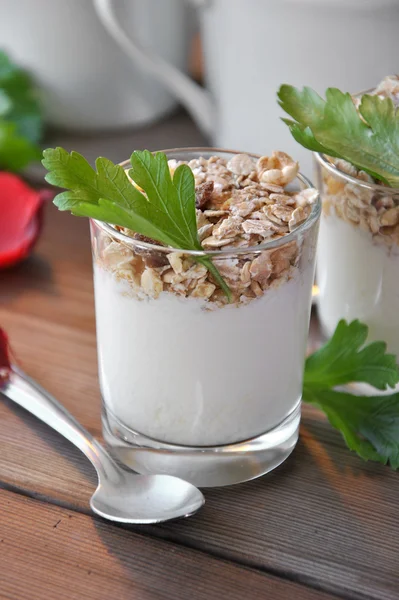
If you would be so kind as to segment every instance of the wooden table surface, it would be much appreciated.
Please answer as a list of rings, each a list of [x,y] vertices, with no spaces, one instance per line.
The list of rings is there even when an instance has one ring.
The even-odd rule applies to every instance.
[[[97,482],[94,471],[83,455],[55,432],[3,398],[0,403],[0,597],[14,600],[113,599],[123,600],[188,599],[330,600],[334,598],[393,600],[399,598],[399,475],[382,466],[363,462],[345,448],[341,438],[317,411],[305,406],[299,444],[287,463],[260,480],[227,488],[205,490],[206,506],[193,518],[159,526],[124,527],[105,522],[90,513],[88,502]],[[91,257],[87,222],[58,212],[51,204],[47,209],[44,232],[33,256],[19,266],[0,273],[0,324],[8,331],[16,354],[23,368],[61,401],[93,435],[101,439],[100,402],[97,374]],[[98,153],[121,160],[135,147],[163,147],[201,143],[201,137],[183,113],[147,131],[110,137],[100,139]],[[71,147],[81,147],[90,142],[71,137],[60,141]]]

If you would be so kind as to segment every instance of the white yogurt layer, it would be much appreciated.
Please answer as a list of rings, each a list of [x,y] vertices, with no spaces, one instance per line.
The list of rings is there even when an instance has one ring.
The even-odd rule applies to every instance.
[[[247,304],[204,310],[204,299],[180,297],[163,291],[157,299],[147,298],[139,300],[131,296],[129,283],[116,279],[113,274],[96,265],[94,274],[100,382],[105,404],[122,423],[133,430],[160,441],[193,446],[228,444],[260,435],[278,425],[296,406],[301,397],[303,365],[308,329],[311,286],[314,266],[310,263],[293,271],[293,277]]]
[[[320,289],[319,302],[319,315],[323,329],[329,337],[342,317],[348,320],[359,319],[369,326],[369,340],[385,340],[390,351],[399,356],[399,252],[382,245],[377,245],[373,240],[371,233],[363,231],[333,214],[327,216],[322,213],[318,246],[317,267],[317,281]]]

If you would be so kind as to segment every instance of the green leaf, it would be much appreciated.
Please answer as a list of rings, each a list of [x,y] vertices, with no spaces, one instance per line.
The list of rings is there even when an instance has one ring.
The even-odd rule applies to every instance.
[[[127,177],[123,168],[104,158],[97,158],[96,163],[97,173],[81,155],[75,152],[69,153],[62,148],[48,149],[43,152],[43,164],[49,171],[45,178],[51,185],[70,189],[56,196],[54,202],[60,210],[70,210],[74,215],[93,218],[124,227],[168,245],[176,244],[174,238],[157,225],[159,218],[157,209],[153,207],[139,190],[133,186]]]
[[[193,174],[188,165],[182,165],[176,169],[173,182],[171,177],[166,155],[160,152],[153,154],[147,150],[139,152],[134,152],[131,157],[132,169],[128,172],[133,181],[144,190],[150,204],[157,212],[157,218],[163,227],[167,228],[173,237],[175,245],[180,248],[195,250],[202,250],[197,233],[195,206],[195,186]]]
[[[41,152],[37,144],[42,135],[42,118],[40,108],[35,89],[28,74],[13,63],[4,52],[0,50],[0,169],[15,171],[19,171],[32,161],[40,159]]]
[[[39,148],[28,140],[17,133],[15,124],[0,120],[0,168],[9,171],[19,171],[32,161],[40,159],[41,153]]]
[[[278,91],[279,104],[294,120],[303,125],[311,128],[319,122],[324,116],[325,102],[315,91],[308,87],[305,87],[301,90],[287,84],[283,84]]]
[[[0,118],[6,115],[12,108],[12,102],[6,92],[0,88]]]
[[[189,236],[191,240],[192,245],[201,248],[198,238],[198,233],[195,206],[196,197],[195,192],[195,181],[193,173],[187,165],[180,165],[175,171],[173,178],[173,182],[178,197],[177,202]]]
[[[278,93],[279,104],[296,122],[288,124],[296,140],[313,151],[314,146],[321,145],[329,155],[342,158],[368,173],[375,178],[393,187],[399,187],[399,114],[390,98],[381,99],[377,96],[364,96],[358,111],[353,102],[351,95],[330,87],[326,92],[326,101],[309,88],[299,90],[292,86],[282,85]]]
[[[325,147],[321,144],[315,139],[311,130],[308,126],[304,126],[297,123],[288,119],[282,119],[289,127],[291,133],[295,140],[307,149],[311,150],[313,152],[317,152],[331,156],[340,157],[330,149]]]
[[[394,387],[399,381],[399,369],[396,363],[396,357],[391,354],[386,354],[386,344],[382,342],[374,342],[366,345],[368,330],[367,326],[356,320],[349,323],[341,319],[331,339],[320,349],[308,357],[305,364],[304,385],[310,385],[314,388],[321,387],[330,388],[353,382],[362,382],[367,383],[380,390]]]
[[[202,250],[197,231],[195,204],[195,184],[192,172],[188,165],[182,165],[177,168],[172,181],[166,156],[162,153],[153,154],[148,151],[137,151],[132,154],[129,175],[132,179],[145,193],[144,195],[128,178],[123,168],[104,158],[97,158],[96,163],[96,170],[78,153],[58,148],[44,150],[42,163],[47,170],[46,181],[53,185],[68,189],[55,197],[54,203],[61,210],[68,210],[74,215],[94,218],[115,225],[125,227],[167,246],[189,250]],[[229,299],[231,295],[230,289],[209,257],[203,256],[195,259],[206,266]]]
[[[327,416],[332,426],[339,430],[342,434],[348,447],[365,460],[372,460],[390,465],[393,469],[399,469],[399,393],[386,396],[357,396],[346,393],[325,389],[314,391],[311,387],[305,385],[303,396],[304,401],[317,405]]]
[[[331,424],[342,433],[348,447],[364,459],[389,464],[395,469],[399,469],[399,393],[375,396],[362,396],[332,389],[353,382],[367,383],[377,389],[384,390],[397,384],[399,380],[399,372],[395,356],[386,353],[386,343],[380,342],[366,343],[369,328],[357,320],[348,323],[342,320],[338,324],[333,336],[322,348],[307,358],[305,368],[302,401],[316,405],[326,414]]]
[[[16,127],[16,133],[20,136],[25,138],[33,144],[37,143],[41,140],[43,132],[43,126],[42,115],[37,91],[28,73],[13,63],[4,51],[0,51],[0,91],[3,97],[7,99],[7,110],[0,110],[0,115],[10,122],[14,123]],[[0,101],[0,105],[3,109],[3,103]]]

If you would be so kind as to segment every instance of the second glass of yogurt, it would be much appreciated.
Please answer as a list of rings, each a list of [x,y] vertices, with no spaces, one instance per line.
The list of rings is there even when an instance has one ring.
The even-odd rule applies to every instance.
[[[95,221],[91,222],[100,382],[103,401],[103,428],[105,440],[122,463],[141,473],[166,473],[179,476],[199,486],[221,486],[252,479],[270,471],[286,459],[295,446],[298,436],[303,373],[309,321],[320,205],[318,195],[307,179],[298,173],[298,164],[283,152],[275,152],[269,157],[202,148],[165,151],[171,172],[182,162],[188,163],[194,174],[196,186],[198,232],[204,251],[197,252],[161,246],[132,232]],[[210,257],[231,289],[232,297],[230,302],[206,268],[197,258]]]
[[[346,161],[315,154],[316,183],[322,197],[322,211],[317,262],[318,308],[321,325],[326,336],[332,335],[339,320],[343,318],[349,321],[356,319],[368,324],[370,341],[383,340],[387,343],[388,350],[399,356],[399,190],[380,184],[365,172]],[[399,107],[399,76],[388,76],[371,93],[390,98]],[[354,98],[355,103],[359,102],[361,94]]]

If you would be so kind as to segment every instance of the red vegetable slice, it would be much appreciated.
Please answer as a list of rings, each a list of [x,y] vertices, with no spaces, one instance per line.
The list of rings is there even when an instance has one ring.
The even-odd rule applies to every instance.
[[[37,239],[40,232],[42,220],[42,210],[43,203],[47,196],[53,193],[46,190],[42,191],[31,189],[21,178],[14,174],[6,172],[0,172],[0,268],[10,266],[20,261],[28,255]]]

